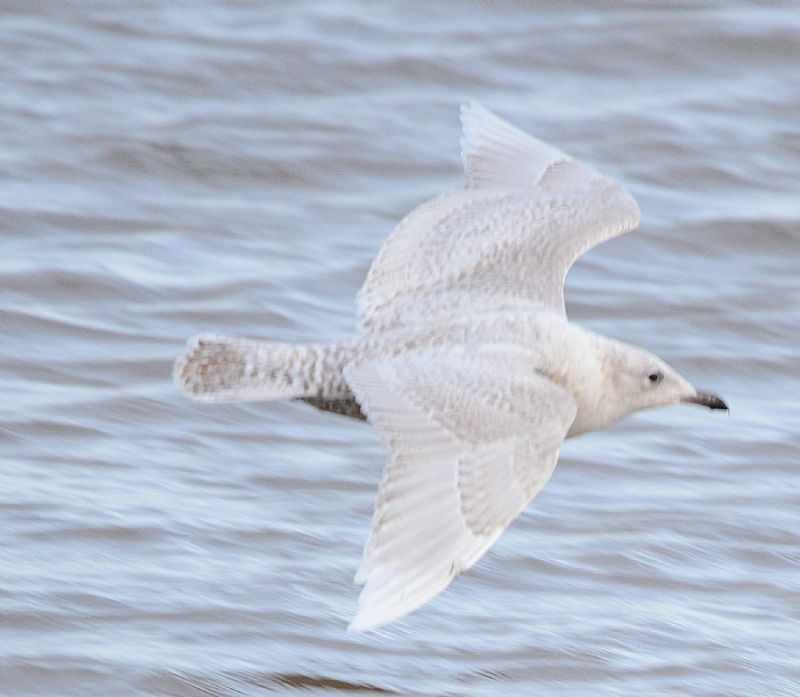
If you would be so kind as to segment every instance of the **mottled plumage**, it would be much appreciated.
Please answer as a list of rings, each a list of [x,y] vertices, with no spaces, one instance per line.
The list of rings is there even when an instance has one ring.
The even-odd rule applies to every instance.
[[[645,351],[588,332],[567,321],[563,292],[564,277],[576,258],[597,244],[638,226],[639,208],[627,190],[587,166],[514,128],[474,102],[462,107],[462,156],[466,187],[424,203],[403,219],[385,242],[370,269],[357,301],[362,332],[348,343],[297,346],[216,336],[195,337],[176,365],[176,379],[191,398],[207,401],[302,399],[322,409],[369,420],[378,431],[388,455],[370,536],[355,580],[365,585],[351,629],[368,629],[396,619],[425,603],[476,562],[550,478],[564,438],[602,427],[637,410],[684,400],[725,409],[719,397],[699,392],[664,363]]]

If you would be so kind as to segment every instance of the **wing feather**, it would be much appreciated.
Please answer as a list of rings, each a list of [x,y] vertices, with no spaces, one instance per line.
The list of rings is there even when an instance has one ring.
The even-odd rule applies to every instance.
[[[370,330],[411,321],[423,312],[428,315],[443,314],[479,302],[495,307],[522,300],[564,314],[563,284],[567,271],[580,255],[601,242],[634,229],[640,221],[639,208],[631,194],[615,181],[524,133],[473,102],[462,109],[462,155],[467,189],[446,194],[423,204],[406,216],[389,236],[373,262],[357,300],[363,329]]]
[[[473,565],[550,478],[561,442],[575,416],[575,403],[559,386],[532,372],[519,350],[449,347],[348,365],[344,374],[360,405],[378,431],[389,456],[376,505],[371,535],[355,580],[365,585],[351,630],[371,629],[410,612],[435,596],[459,573]],[[502,352],[504,371],[492,372]]]
[[[461,105],[462,134],[461,139],[461,155],[466,188],[532,189],[540,181],[547,170],[557,163],[570,163],[585,174],[592,172],[589,168],[576,162],[570,157],[556,148],[525,133],[497,116],[474,100]]]

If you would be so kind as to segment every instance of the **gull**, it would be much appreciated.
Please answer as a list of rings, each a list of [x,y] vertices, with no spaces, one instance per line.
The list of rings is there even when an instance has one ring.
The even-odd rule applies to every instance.
[[[301,399],[320,409],[371,422],[388,456],[375,507],[372,528],[355,580],[364,586],[350,631],[370,630],[406,615],[436,596],[459,574],[473,566],[552,477],[562,440],[601,428],[642,409],[684,402],[727,411],[724,401],[712,393],[700,391],[659,358],[642,349],[588,331],[568,321],[564,300],[564,277],[577,258],[600,243],[637,228],[641,215],[634,197],[614,180],[519,130],[474,101],[461,106],[464,187],[421,204],[398,224],[375,257],[358,297],[359,333],[348,342],[294,345],[209,334],[193,337],[174,367],[175,380],[191,399],[209,402]]]

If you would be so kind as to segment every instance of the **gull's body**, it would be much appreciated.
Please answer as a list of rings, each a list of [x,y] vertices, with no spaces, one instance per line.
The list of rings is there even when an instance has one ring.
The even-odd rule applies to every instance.
[[[298,346],[213,336],[196,337],[176,366],[176,377],[189,396],[204,401],[303,399],[323,409],[370,420],[390,455],[376,506],[372,532],[356,580],[366,584],[352,629],[370,629],[406,614],[436,595],[459,573],[473,565],[551,477],[563,438],[601,428],[639,409],[684,401],[726,409],[719,397],[699,392],[658,358],[642,350],[587,331],[567,321],[562,286],[570,266],[585,250],[638,226],[640,210],[632,196],[615,182],[508,124],[473,102],[462,109],[462,153],[466,187],[421,205],[400,222],[375,259],[358,298],[361,333],[349,343]]]

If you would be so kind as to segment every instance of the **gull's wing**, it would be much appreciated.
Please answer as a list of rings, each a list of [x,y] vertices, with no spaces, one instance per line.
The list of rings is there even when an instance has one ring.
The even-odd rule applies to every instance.
[[[462,107],[462,154],[467,189],[446,194],[421,205],[402,220],[385,242],[372,265],[358,297],[359,316],[365,329],[418,320],[421,313],[443,312],[468,297],[500,305],[521,300],[564,313],[563,284],[567,272],[577,257],[601,242],[636,228],[640,220],[639,208],[631,194],[616,182],[548,145],[525,134],[474,102]]]
[[[576,413],[575,401],[561,387],[532,371],[528,353],[510,346],[494,346],[438,349],[352,364],[345,369],[345,376],[363,410],[379,433],[389,456],[375,509],[372,531],[355,581],[365,584],[351,629],[358,631],[373,628],[405,615],[437,595],[458,574],[474,564],[551,477],[562,441]]]

